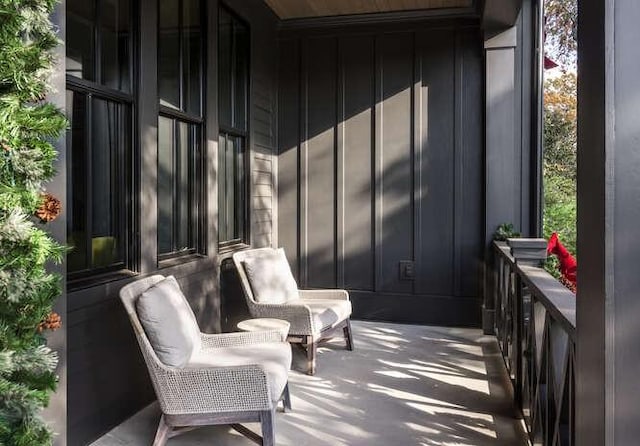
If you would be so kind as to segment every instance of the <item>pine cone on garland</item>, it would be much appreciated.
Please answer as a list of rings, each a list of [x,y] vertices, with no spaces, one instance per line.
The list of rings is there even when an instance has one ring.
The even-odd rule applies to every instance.
[[[41,205],[37,210],[35,214],[40,219],[42,223],[46,223],[50,222],[54,220],[58,217],[61,212],[62,208],[61,201],[51,194],[47,193],[43,195],[43,201]]]
[[[62,326],[61,319],[60,315],[52,311],[43,322],[38,325],[38,332],[41,333],[45,330],[49,330],[54,331],[58,329]]]

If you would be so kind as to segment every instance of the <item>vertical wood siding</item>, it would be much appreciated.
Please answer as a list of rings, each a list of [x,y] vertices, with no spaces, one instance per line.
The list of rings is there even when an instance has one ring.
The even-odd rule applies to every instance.
[[[481,42],[477,28],[424,26],[416,30],[362,33],[335,32],[283,36],[280,43],[279,118],[279,238],[303,287],[345,287],[352,292],[356,317],[458,325],[474,325],[480,322],[480,275],[484,240],[483,149],[483,80]],[[400,261],[415,261],[415,280],[403,280],[400,275]]]

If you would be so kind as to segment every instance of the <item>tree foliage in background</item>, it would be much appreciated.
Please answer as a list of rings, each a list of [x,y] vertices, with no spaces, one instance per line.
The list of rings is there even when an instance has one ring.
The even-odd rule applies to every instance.
[[[545,54],[561,65],[559,76],[547,76],[544,85],[544,163],[543,170],[544,192],[544,215],[543,227],[544,237],[548,239],[553,232],[557,232],[562,243],[576,257],[577,185],[576,178],[577,162],[577,77],[575,73],[577,61],[577,0],[544,0],[545,16]],[[549,272],[559,278],[558,260],[551,256],[545,266]]]
[[[40,446],[52,444],[52,431],[40,417],[40,410],[46,406],[57,383],[55,372],[58,356],[47,347],[41,332],[51,314],[53,302],[60,293],[60,278],[47,272],[48,262],[61,260],[64,250],[40,226],[34,215],[44,205],[43,183],[53,177],[56,154],[52,143],[67,126],[62,112],[44,100],[49,90],[48,78],[54,62],[53,51],[59,42],[49,18],[57,0],[0,0],[0,445],[25,446]],[[56,216],[48,215],[47,222]]]
[[[545,42],[546,52],[551,55],[554,60],[569,69],[574,69],[577,61],[577,15],[578,7],[577,0],[544,0],[545,16]]]
[[[576,219],[577,215],[576,194],[577,189],[576,176],[577,132],[576,118],[577,108],[576,74],[569,72],[565,72],[559,76],[545,81],[544,152],[544,165],[543,176],[545,188],[544,201],[544,236],[548,239],[553,232],[557,232],[562,242],[572,254],[576,256]],[[554,259],[548,267],[554,275],[557,271]]]

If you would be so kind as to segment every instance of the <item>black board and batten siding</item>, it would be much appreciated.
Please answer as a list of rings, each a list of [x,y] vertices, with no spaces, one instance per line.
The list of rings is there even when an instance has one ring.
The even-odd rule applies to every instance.
[[[65,322],[67,333],[67,379],[68,437],[60,444],[77,445],[88,444],[153,401],[155,397],[138,346],[118,295],[120,288],[134,279],[153,274],[176,275],[197,316],[201,329],[206,332],[219,332],[224,324],[222,318],[223,304],[219,287],[219,265],[225,255],[218,255],[216,224],[217,215],[216,176],[216,152],[218,137],[217,102],[217,0],[205,2],[209,11],[206,128],[207,172],[205,177],[208,203],[207,255],[174,266],[158,267],[157,256],[157,190],[155,167],[157,163],[157,127],[158,117],[156,67],[157,39],[157,0],[140,0],[140,46],[136,149],[141,167],[139,179],[140,245],[139,274],[133,277],[68,291],[68,310]],[[269,246],[272,242],[273,213],[276,208],[274,196],[276,162],[272,159],[275,145],[277,62],[276,29],[277,19],[264,2],[257,0],[235,0],[227,5],[250,26],[252,40],[251,53],[250,163],[251,171],[250,235],[253,246]]]
[[[368,32],[284,32],[280,39],[279,94],[278,218],[279,244],[284,247],[301,286],[322,288],[343,287],[351,291],[356,318],[466,326],[480,324],[481,267],[484,245],[483,67],[480,31],[476,26],[440,26],[432,22],[424,26],[385,29]],[[400,277],[406,260],[413,269],[413,280]]]

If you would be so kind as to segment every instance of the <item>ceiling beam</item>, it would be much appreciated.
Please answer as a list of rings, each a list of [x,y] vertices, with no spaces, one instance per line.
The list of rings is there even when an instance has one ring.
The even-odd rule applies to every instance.
[[[341,16],[350,15],[386,13],[397,11],[412,11],[445,9],[466,8],[474,6],[475,0],[355,0],[264,0],[279,17],[284,20],[318,17]]]
[[[507,28],[514,26],[516,22],[522,6],[523,0],[485,0],[482,9],[482,25],[486,32],[490,33],[494,32],[498,32]]]
[[[434,19],[440,20],[453,19],[470,19],[479,20],[478,8],[472,7],[466,8],[454,8],[412,11],[400,11],[384,13],[368,14],[360,14],[337,16],[304,18],[298,19],[280,20],[279,29],[283,31],[296,30],[308,28],[328,28],[345,26],[350,25],[371,25],[416,22]]]

